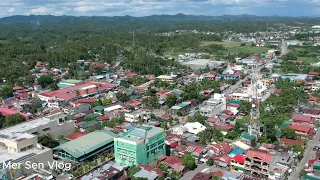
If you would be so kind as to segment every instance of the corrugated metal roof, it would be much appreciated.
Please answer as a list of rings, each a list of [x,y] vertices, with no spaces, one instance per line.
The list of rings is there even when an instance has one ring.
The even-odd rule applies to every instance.
[[[62,150],[68,153],[73,156],[73,157],[78,158],[95,150],[113,141],[114,137],[116,137],[117,136],[113,133],[107,130],[99,130],[101,131],[96,131],[76,139],[68,142],[53,149],[54,150]]]

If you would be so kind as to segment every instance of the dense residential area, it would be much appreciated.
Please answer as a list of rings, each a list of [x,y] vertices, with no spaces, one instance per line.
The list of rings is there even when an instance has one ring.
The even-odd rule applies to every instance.
[[[0,162],[0,179],[7,180],[17,179],[22,180],[74,179],[87,180],[212,180],[275,180],[320,179],[320,134],[319,130],[320,112],[320,29],[312,18],[306,20],[306,25],[279,18],[265,28],[251,27],[264,24],[260,20],[247,24],[245,20],[240,20],[237,29],[222,23],[217,30],[204,22],[191,27],[188,21],[180,20],[169,28],[165,19],[147,31],[140,27],[137,32],[126,30],[126,20],[105,31],[97,18],[93,23],[85,20],[71,21],[79,30],[69,29],[70,23],[58,20],[43,24],[38,23],[30,30],[30,24],[4,24],[0,36]],[[96,25],[91,29],[80,26],[81,22]],[[137,19],[141,26],[147,27],[145,20]],[[225,22],[233,24],[233,19]]]

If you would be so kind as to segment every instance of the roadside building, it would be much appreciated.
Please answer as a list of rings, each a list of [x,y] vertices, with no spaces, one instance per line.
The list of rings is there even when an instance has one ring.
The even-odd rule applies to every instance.
[[[261,175],[268,176],[270,172],[270,168],[274,166],[276,163],[277,162],[275,157],[272,155],[260,150],[256,149],[251,149],[247,151],[246,156],[244,169],[251,174],[256,175]]]
[[[114,146],[114,142],[113,138],[117,136],[113,133],[107,130],[99,130],[101,131],[96,131],[80,137],[74,140],[65,143],[57,147],[53,148],[54,155],[56,158],[63,159],[69,159],[73,161],[80,162],[84,162],[89,160],[103,153],[108,153],[113,152]]]
[[[165,155],[165,137],[164,130],[161,128],[144,125],[141,125],[130,131],[124,133],[115,138],[114,142],[115,150],[115,161],[121,164],[130,166],[138,164],[148,164],[152,162],[161,156]]]

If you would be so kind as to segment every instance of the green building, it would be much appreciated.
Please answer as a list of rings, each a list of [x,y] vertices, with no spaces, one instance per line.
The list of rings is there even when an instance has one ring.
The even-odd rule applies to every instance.
[[[128,132],[124,133],[120,135],[114,139],[115,159],[116,162],[121,164],[130,166],[138,164],[148,164],[154,161],[161,156],[165,155],[165,134],[163,129],[156,127],[144,125],[141,125]]]
[[[113,141],[116,136],[115,134],[107,130],[99,130],[101,131],[96,131],[83,136],[71,141],[65,143],[57,147],[53,148],[54,157],[60,159],[69,159],[73,161],[80,162],[90,160],[99,154],[113,152],[113,149],[114,145]]]

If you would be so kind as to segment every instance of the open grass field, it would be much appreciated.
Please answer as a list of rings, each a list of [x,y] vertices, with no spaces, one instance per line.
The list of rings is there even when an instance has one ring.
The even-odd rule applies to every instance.
[[[226,53],[236,54],[241,52],[250,54],[255,55],[259,55],[265,53],[266,53],[269,48],[265,47],[261,47],[251,46],[251,43],[246,43],[246,46],[241,46],[242,42],[235,42],[231,41],[225,42],[205,41],[202,41],[200,46],[204,47],[207,46],[214,44],[216,44],[221,45],[227,49]]]
[[[320,61],[315,57],[299,57],[297,58],[299,61],[303,61],[307,63],[316,63]]]

